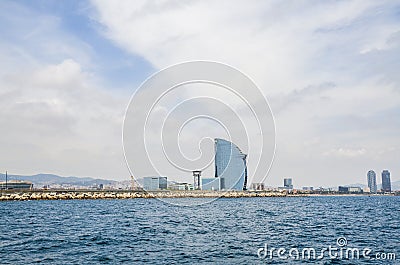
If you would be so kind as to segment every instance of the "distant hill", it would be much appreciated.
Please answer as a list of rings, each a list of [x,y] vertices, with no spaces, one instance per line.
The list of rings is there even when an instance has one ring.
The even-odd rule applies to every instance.
[[[118,181],[101,179],[96,179],[88,177],[72,177],[74,176],[66,177],[62,177],[57,175],[51,174],[38,174],[29,176],[17,175],[8,175],[8,180],[23,180],[32,182],[37,189],[46,185],[63,185],[80,186],[87,187],[99,185],[101,184],[106,185],[115,185]],[[0,181],[5,181],[5,174],[0,174]]]

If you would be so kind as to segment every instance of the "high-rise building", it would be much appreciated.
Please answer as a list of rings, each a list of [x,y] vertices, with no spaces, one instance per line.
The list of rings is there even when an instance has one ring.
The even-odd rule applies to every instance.
[[[368,170],[367,176],[368,188],[369,188],[371,193],[375,193],[377,192],[376,175],[375,171],[371,170],[369,172]]]
[[[167,189],[167,177],[155,176],[153,177],[144,177],[143,180],[143,186],[144,190],[150,191],[155,190],[160,190]]]
[[[387,170],[383,170],[382,175],[382,191],[385,192],[391,192],[391,187],[390,172]]]
[[[247,155],[242,153],[238,146],[226,140],[217,138],[215,141],[215,177],[219,179],[219,188],[222,190],[247,190],[247,164],[246,159]]]
[[[284,181],[284,187],[288,189],[293,189],[293,187],[292,178],[285,178]]]

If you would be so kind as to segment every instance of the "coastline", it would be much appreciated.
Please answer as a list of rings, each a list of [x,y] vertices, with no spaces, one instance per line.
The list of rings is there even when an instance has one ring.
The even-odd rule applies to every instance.
[[[2,191],[0,194],[0,201],[14,201],[37,200],[59,200],[94,199],[127,199],[144,198],[148,199],[155,198],[219,198],[217,197],[228,198],[255,197],[285,197],[289,195],[277,192],[243,191],[197,191],[199,190],[191,191],[146,191],[124,190],[23,190],[19,191]]]
[[[144,198],[148,199],[155,198],[233,198],[275,197],[310,197],[333,196],[398,196],[398,194],[332,194],[294,193],[296,194],[282,192],[270,191],[202,191],[198,190],[192,191],[172,191],[168,190],[164,191],[146,191],[124,190],[8,190],[0,192],[0,201],[17,201],[40,200],[68,200],[101,199],[125,199]]]

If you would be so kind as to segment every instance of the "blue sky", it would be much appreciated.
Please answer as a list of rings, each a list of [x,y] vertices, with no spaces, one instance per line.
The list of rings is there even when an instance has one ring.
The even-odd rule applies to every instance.
[[[144,79],[155,70],[145,59],[137,55],[130,54],[116,46],[116,44],[105,38],[101,33],[101,25],[91,18],[90,13],[94,12],[90,3],[83,1],[62,1],[3,1],[2,4],[3,19],[1,33],[6,41],[21,45],[40,61],[56,63],[64,57],[68,56],[82,64],[88,71],[95,72],[105,86],[114,89],[129,89],[138,85],[138,81]],[[77,48],[82,48],[85,52],[82,59],[79,53],[51,53],[44,50],[41,41],[46,41],[46,38],[51,38],[51,35],[46,34],[55,34],[66,40],[69,45],[77,45]],[[34,34],[30,39],[34,43],[24,43],[23,37],[30,33]],[[42,28],[36,27],[35,23],[45,24]]]
[[[118,179],[126,179],[129,175],[123,158],[121,132],[125,109],[133,92],[150,75],[170,65],[191,60],[206,60],[219,61],[236,67],[252,78],[268,99],[275,117],[277,145],[276,158],[266,185],[280,185],[283,177],[293,177],[295,186],[325,186],[350,183],[365,182],[367,170],[390,169],[394,179],[400,179],[400,143],[399,139],[400,87],[400,1],[312,1],[292,2],[270,1],[216,1],[95,1],[0,1],[0,100],[4,107],[0,119],[0,126],[11,132],[0,139],[2,168],[17,174],[34,174],[39,172]],[[180,100],[195,96],[193,91],[184,91],[174,100]],[[196,133],[187,129],[186,144],[191,145]],[[139,175],[146,175],[146,168],[138,168]],[[184,174],[170,171],[165,173],[171,176]],[[167,111],[168,106],[160,106],[160,110]],[[250,161],[250,171],[255,170]]]

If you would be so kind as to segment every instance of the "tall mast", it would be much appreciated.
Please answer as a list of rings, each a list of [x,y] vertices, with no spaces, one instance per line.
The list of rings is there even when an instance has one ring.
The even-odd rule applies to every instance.
[[[248,173],[247,170],[247,163],[246,161],[247,155],[244,155],[243,159],[245,170],[244,175],[245,173],[244,179],[244,183],[243,190],[247,190]]]

